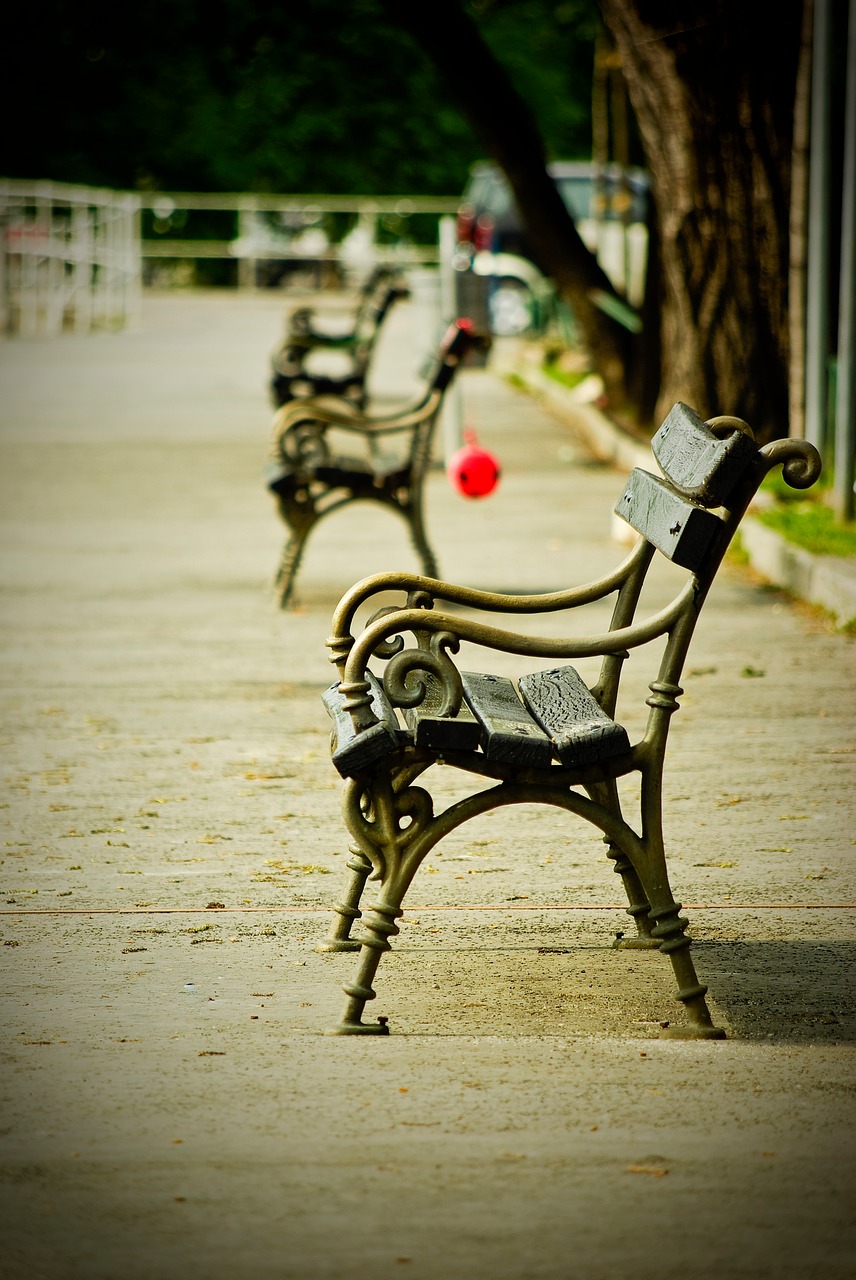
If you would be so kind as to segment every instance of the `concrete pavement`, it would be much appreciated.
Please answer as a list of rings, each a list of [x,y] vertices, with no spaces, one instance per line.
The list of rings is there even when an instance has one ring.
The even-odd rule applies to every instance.
[[[352,958],[314,952],[344,874],[345,841],[319,691],[331,680],[324,643],[337,596],[366,572],[416,565],[404,527],[385,511],[351,510],[319,527],[306,553],[295,611],[277,612],[269,588],[283,534],[262,483],[270,415],[265,392],[268,355],[281,331],[284,295],[148,294],[139,331],[2,344],[4,824],[0,890],[3,996],[0,1276],[15,1280],[197,1280],[387,1276],[489,1280],[610,1280],[619,1275],[843,1280],[853,1276],[854,920],[854,642],[736,565],[724,569],[700,622],[667,763],[666,816],[674,890],[689,908],[699,968],[727,1042],[658,1042],[656,1025],[674,1009],[670,969],[661,956],[610,948],[627,919],[598,838],[558,813],[524,809],[483,818],[448,840],[416,880],[396,948],[379,969],[377,1010],[392,1021],[388,1040],[330,1040],[321,1033],[336,1020]],[[428,520],[444,575],[478,586],[535,590],[590,579],[616,562],[610,514],[622,476],[593,461],[573,432],[486,369],[463,376],[463,414],[504,465],[499,490],[480,504],[458,498],[439,469],[429,479]],[[414,319],[402,305],[380,344],[374,390],[391,402],[417,385]],[[668,589],[667,565],[652,590]]]

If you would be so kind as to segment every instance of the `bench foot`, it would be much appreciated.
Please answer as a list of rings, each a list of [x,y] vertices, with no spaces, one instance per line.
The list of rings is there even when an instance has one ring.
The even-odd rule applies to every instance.
[[[374,1023],[352,1022],[354,1023],[343,1022],[334,1027],[327,1030],[324,1034],[328,1036],[345,1035],[389,1035],[389,1028],[385,1019],[380,1019]]]
[[[623,949],[660,950],[660,943],[657,939],[646,936],[640,936],[627,938],[622,937],[616,938],[612,945],[613,949]]]
[[[694,1040],[701,1039],[710,1040],[720,1040],[728,1038],[726,1033],[721,1027],[687,1024],[671,1025],[661,1028],[658,1037],[663,1039]]]

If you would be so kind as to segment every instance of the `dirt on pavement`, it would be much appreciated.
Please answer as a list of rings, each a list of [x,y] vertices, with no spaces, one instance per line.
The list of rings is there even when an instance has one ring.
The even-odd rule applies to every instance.
[[[5,1280],[306,1280],[406,1275],[418,1280],[614,1280],[618,1275],[847,1280],[854,1276],[854,717],[854,641],[729,561],[702,615],[667,756],[666,829],[673,888],[687,907],[699,970],[726,1042],[658,1041],[659,1022],[677,1016],[670,967],[661,955],[612,948],[629,921],[599,837],[563,813],[527,807],[484,816],[447,839],[415,880],[395,948],[379,968],[377,1012],[390,1016],[390,1038],[328,1039],[354,958],[315,952],[344,881],[347,851],[320,692],[332,679],[324,643],[337,597],[367,572],[417,564],[404,527],[385,511],[352,508],[319,527],[309,544],[294,610],[277,611],[270,586],[283,535],[263,482],[270,417],[265,383],[287,304],[283,294],[148,294],[138,331],[2,343],[3,844],[0,865],[3,1012],[0,1273]],[[488,368],[462,375],[463,415],[504,465],[498,492],[477,504],[455,495],[438,467],[428,481],[428,523],[445,577],[494,590],[541,590],[596,578],[621,557],[609,517],[623,477],[591,461],[571,433]],[[412,312],[399,306],[378,351],[374,390],[391,404],[419,385]],[[443,772],[436,794],[453,799],[463,784]],[[669,590],[670,566],[662,566],[652,590]]]

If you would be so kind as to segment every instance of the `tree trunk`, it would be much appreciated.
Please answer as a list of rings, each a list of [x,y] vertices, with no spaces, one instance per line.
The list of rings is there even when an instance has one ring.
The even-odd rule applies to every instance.
[[[790,435],[801,439],[805,434],[806,316],[807,224],[808,204],[810,97],[814,0],[805,0],[800,54],[795,91],[791,186],[789,298],[790,384]]]
[[[568,301],[582,332],[593,363],[602,378],[609,407],[617,416],[633,420],[639,415],[627,381],[633,338],[592,303],[592,296],[597,290],[615,294],[614,288],[582,240],[549,175],[541,135],[527,107],[458,0],[384,0],[390,19],[406,28],[442,72],[455,99],[490,154],[506,174],[535,252],[562,297]]]
[[[803,0],[780,0],[775,13],[748,0],[698,0],[693,6],[660,0],[600,0],[604,20],[622,56],[624,72],[645,149],[658,216],[663,281],[661,385],[657,417],[662,417],[676,400],[684,400],[703,415],[735,414],[748,420],[765,437],[788,434],[788,307],[790,171],[794,102]]]

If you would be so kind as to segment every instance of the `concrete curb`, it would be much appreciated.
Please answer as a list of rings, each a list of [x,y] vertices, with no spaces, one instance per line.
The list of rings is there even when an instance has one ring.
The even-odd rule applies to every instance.
[[[856,622],[856,559],[815,555],[787,540],[755,518],[748,516],[741,525],[741,541],[752,568],[773,584],[786,590],[796,597],[831,612],[840,628]],[[635,467],[651,468],[653,460],[650,449],[626,434],[593,404],[584,401],[528,361],[519,359],[500,363],[497,372],[514,377],[543,407],[568,423],[597,459],[628,472]]]
[[[771,582],[787,590],[796,597],[824,608],[834,615],[838,626],[843,627],[856,621],[856,561],[841,557],[817,556],[789,542],[757,519],[750,516],[741,524],[741,540],[752,567]]]
[[[597,459],[629,473],[635,467],[651,468],[653,459],[650,447],[634,439],[618,428],[594,405],[578,396],[577,392],[566,388],[525,360],[497,363],[497,373],[515,377],[543,407],[568,423]]]

